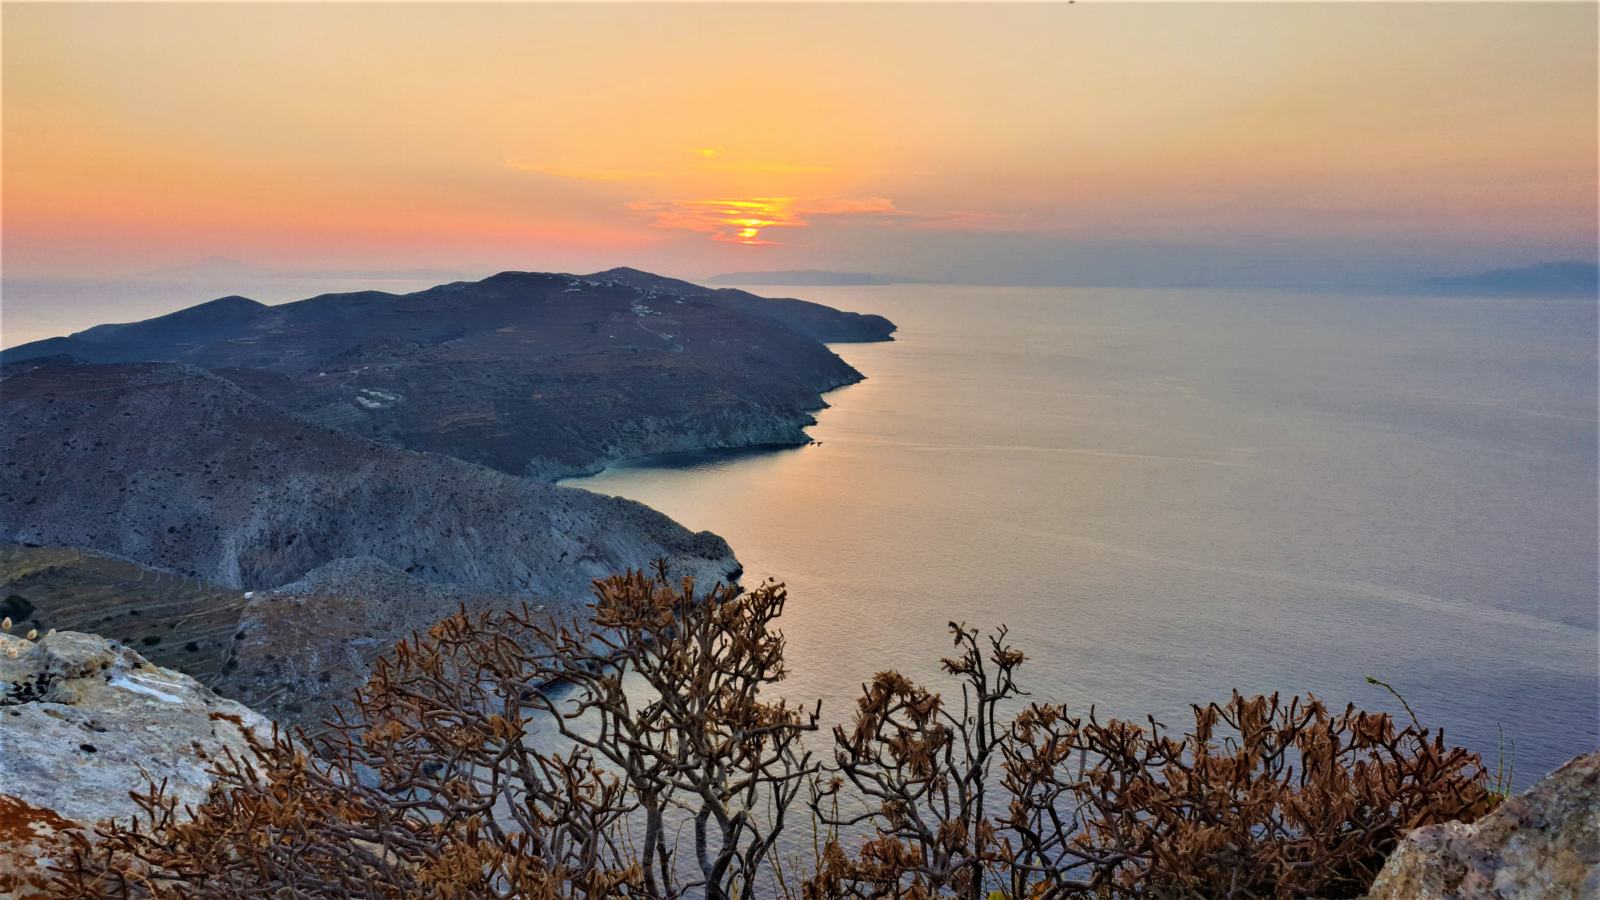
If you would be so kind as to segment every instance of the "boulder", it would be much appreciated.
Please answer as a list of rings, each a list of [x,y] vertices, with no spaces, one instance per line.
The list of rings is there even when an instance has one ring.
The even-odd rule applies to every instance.
[[[272,727],[268,720],[240,704],[220,698],[191,677],[155,666],[121,644],[89,633],[55,632],[33,641],[0,632],[0,897],[47,897],[48,866],[59,862],[68,830],[91,834],[94,823],[108,819],[130,820],[139,810],[129,792],[146,790],[151,780],[163,780],[181,804],[198,804],[212,786],[211,762],[228,751],[248,752],[247,730],[267,739]]]
[[[1454,822],[1415,829],[1400,844],[1374,882],[1367,900],[1572,900],[1600,897],[1600,755],[1599,751],[1573,759],[1525,793],[1504,802],[1496,810],[1472,824]]]

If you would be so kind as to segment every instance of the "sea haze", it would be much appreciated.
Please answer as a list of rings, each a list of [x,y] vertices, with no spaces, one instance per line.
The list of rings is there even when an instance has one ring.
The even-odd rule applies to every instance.
[[[1183,727],[1189,705],[1241,692],[1314,692],[1329,702],[1401,711],[1363,676],[1390,680],[1425,720],[1496,761],[1500,728],[1514,745],[1519,786],[1597,744],[1596,517],[1596,305],[1593,300],[1331,296],[1250,292],[903,285],[807,289],[808,300],[888,316],[901,327],[893,343],[837,347],[869,380],[830,394],[809,447],[768,453],[655,459],[568,483],[645,502],[693,529],[711,529],[730,540],[750,580],[772,575],[792,592],[784,622],[792,673],[782,692],[796,699],[823,697],[825,722],[847,722],[862,680],[891,666],[931,682],[949,646],[946,621],[1006,626],[1029,657],[1025,680],[1037,698]]]

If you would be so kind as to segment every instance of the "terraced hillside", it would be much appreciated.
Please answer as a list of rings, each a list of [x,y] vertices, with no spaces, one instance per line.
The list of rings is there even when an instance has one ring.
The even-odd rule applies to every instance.
[[[97,633],[126,643],[157,664],[182,671],[206,683],[217,675],[230,652],[246,602],[243,592],[203,580],[148,568],[128,561],[78,549],[0,544],[0,616],[13,619],[18,634],[34,628],[43,634],[51,629]]]

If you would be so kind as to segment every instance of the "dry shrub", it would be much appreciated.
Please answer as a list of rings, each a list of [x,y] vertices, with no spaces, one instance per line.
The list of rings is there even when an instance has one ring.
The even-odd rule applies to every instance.
[[[1000,631],[990,636],[951,623],[956,653],[942,665],[961,691],[949,699],[888,671],[866,683],[853,721],[832,731],[833,758],[821,766],[800,745],[818,715],[762,695],[785,675],[782,636],[774,628],[787,594],[771,581],[748,593],[724,585],[702,594],[658,569],[596,581],[592,624],[565,627],[523,612],[451,616],[381,659],[350,713],[321,738],[273,734],[245,758],[219,759],[211,797],[187,816],[159,784],[137,798],[144,813],[132,824],[102,824],[59,875],[62,896],[179,898],[306,897],[751,897],[769,891],[816,900],[847,897],[1286,897],[1359,895],[1405,831],[1422,824],[1480,816],[1494,804],[1479,758],[1414,725],[1400,729],[1387,715],[1329,710],[1312,698],[1240,697],[1194,710],[1194,730],[1175,736],[1160,724],[1073,718],[1062,706],[1024,703],[1015,675],[1025,660]],[[807,879],[786,881],[777,848],[795,799],[809,785],[813,824],[825,833]],[[539,732],[560,734],[559,752],[534,746]]]
[[[865,687],[853,729],[835,729],[837,779],[812,798],[817,815],[835,827],[870,823],[876,834],[851,854],[832,841],[807,889],[808,897],[957,895],[977,898],[994,889],[1014,897],[1096,896],[1217,898],[1360,897],[1400,839],[1413,827],[1449,820],[1474,820],[1496,804],[1479,757],[1414,724],[1400,729],[1390,716],[1347,709],[1333,714],[1316,698],[1242,697],[1194,709],[1194,730],[1177,736],[1151,718],[1146,725],[1072,717],[1060,705],[1030,704],[1004,726],[997,721],[996,707],[1019,694],[1013,676],[1023,657],[1004,642],[1004,630],[987,640],[952,622],[958,656],[944,661],[945,671],[961,680],[963,707],[952,712],[939,697],[893,673],[881,674]],[[856,816],[839,816],[833,796],[845,782],[869,802]],[[995,812],[984,818],[985,796]]]
[[[253,758],[223,760],[211,795],[187,822],[159,784],[138,799],[144,813],[132,825],[102,824],[93,845],[84,840],[60,879],[61,893],[76,897],[234,898],[265,896],[411,898],[728,895],[755,878],[782,827],[782,814],[815,769],[797,749],[797,735],[814,727],[814,717],[760,697],[760,689],[782,677],[782,637],[767,626],[781,611],[786,593],[772,582],[747,593],[723,585],[702,596],[688,580],[672,586],[659,569],[596,581],[592,625],[570,629],[523,612],[451,616],[378,663],[352,714],[321,738],[279,736],[257,745]],[[532,744],[535,729],[563,734],[567,750],[543,753]],[[665,832],[679,825],[692,836],[692,856]],[[643,681],[643,691],[624,685],[624,671]]]

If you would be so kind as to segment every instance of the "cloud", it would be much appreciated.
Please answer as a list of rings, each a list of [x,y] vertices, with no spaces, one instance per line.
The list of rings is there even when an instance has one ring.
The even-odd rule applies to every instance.
[[[694,165],[692,169],[697,172],[720,171],[746,172],[776,174],[803,174],[830,173],[838,171],[838,167],[831,165],[789,163],[765,161],[733,161]]]
[[[1042,234],[1074,230],[1071,225],[1013,213],[965,210],[912,211],[898,208],[893,200],[883,197],[843,198],[837,197],[803,198],[790,196],[730,197],[664,201],[642,200],[627,204],[630,210],[652,216],[657,227],[693,231],[710,235],[713,240],[760,246],[778,244],[769,234],[771,229],[806,228],[825,220],[834,225],[928,231],[1009,234]]]
[[[714,198],[667,201],[637,201],[628,205],[631,210],[653,216],[657,227],[688,230],[708,234],[715,240],[758,246],[779,243],[763,236],[769,229],[809,227],[818,218],[895,216],[897,212],[892,200],[885,198],[838,198],[748,197],[744,198]]]

